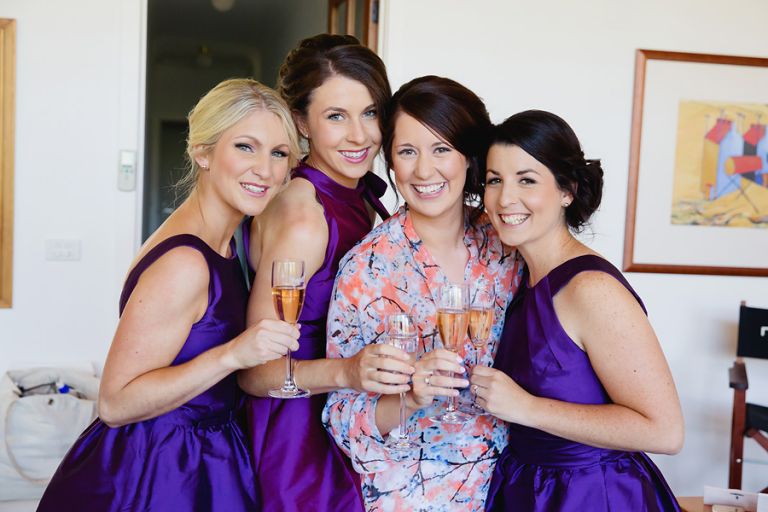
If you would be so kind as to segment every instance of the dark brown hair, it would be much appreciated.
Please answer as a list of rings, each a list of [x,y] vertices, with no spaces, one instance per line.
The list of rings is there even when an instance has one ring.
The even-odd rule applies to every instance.
[[[429,75],[414,79],[402,86],[394,95],[389,103],[387,127],[384,132],[382,145],[386,162],[389,170],[393,169],[392,147],[393,143],[395,121],[398,114],[404,113],[412,117],[429,128],[466,158],[468,167],[464,190],[464,203],[470,205],[470,219],[473,223],[482,213],[483,180],[482,171],[488,147],[490,131],[492,126],[487,110],[483,102],[475,93],[452,79]]]
[[[386,120],[386,105],[392,95],[384,64],[374,52],[359,43],[355,37],[348,35],[319,34],[301,41],[298,46],[289,52],[279,70],[278,83],[278,90],[293,112],[301,116],[306,116],[312,93],[330,77],[338,75],[357,81],[364,85],[373,99],[377,112],[379,127],[383,133]]]
[[[568,192],[573,196],[573,200],[565,211],[566,222],[574,231],[579,232],[599,206],[601,201],[603,184],[603,172],[599,159],[585,159],[579,140],[570,126],[560,117],[552,113],[539,110],[528,110],[514,115],[494,127],[491,140],[492,144],[516,145],[549,169],[553,174],[560,189]]]

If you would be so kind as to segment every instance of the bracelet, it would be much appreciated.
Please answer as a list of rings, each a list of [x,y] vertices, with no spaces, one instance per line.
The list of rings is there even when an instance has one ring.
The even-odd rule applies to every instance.
[[[298,362],[297,360],[292,358],[291,361],[291,371],[293,376],[294,384],[295,384],[297,389],[303,389],[299,384],[297,378],[297,373],[296,371]],[[307,388],[306,390],[308,394],[307,397],[312,395],[311,390]]]

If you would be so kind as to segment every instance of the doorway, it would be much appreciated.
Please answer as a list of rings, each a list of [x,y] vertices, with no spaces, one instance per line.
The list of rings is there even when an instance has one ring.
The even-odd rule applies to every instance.
[[[157,229],[183,199],[176,194],[173,185],[185,173],[186,116],[202,95],[222,80],[237,77],[251,77],[271,87],[275,86],[279,67],[288,51],[302,39],[328,30],[328,2],[323,0],[147,0],[147,70],[144,180],[142,224],[142,241]]]

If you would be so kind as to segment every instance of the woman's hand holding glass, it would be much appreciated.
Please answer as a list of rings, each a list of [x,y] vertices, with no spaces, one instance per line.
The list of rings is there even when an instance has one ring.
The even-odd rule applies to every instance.
[[[474,348],[474,360],[473,369],[481,365],[481,358],[480,353],[483,347],[487,345],[493,324],[495,305],[495,296],[492,284],[482,280],[472,285],[470,295],[469,326],[470,340]],[[475,388],[472,393],[473,401],[462,411],[473,415],[482,414],[486,412],[476,404]]]
[[[465,370],[461,362],[461,358],[455,353],[445,349],[437,349],[425,354],[415,365],[415,370],[413,378],[413,390],[406,397],[408,406],[413,409],[420,409],[429,406],[433,403],[434,398],[442,396],[449,397],[457,397],[459,393],[458,388],[466,388],[470,384],[463,374]]]
[[[418,336],[417,328],[412,316],[405,313],[396,313],[387,316],[385,324],[387,344],[414,356],[417,348]],[[418,444],[411,441],[408,429],[408,414],[405,397],[406,390],[399,392],[399,423],[397,433],[391,432],[385,444],[386,449],[394,455],[405,456],[413,449],[417,448]]]
[[[475,391],[478,404],[486,411],[504,421],[520,424],[526,426],[532,426],[531,419],[531,412],[536,410],[534,403],[537,399],[521,387],[511,378],[503,372],[490,367],[478,366],[473,372],[471,379],[472,386]]]
[[[232,366],[238,369],[246,369],[283,357],[292,350],[298,350],[299,329],[295,326],[286,322],[278,320],[264,319],[244,331],[231,342],[229,354],[233,361]]]
[[[407,392],[411,389],[410,382],[415,369],[412,363],[412,357],[404,350],[388,343],[369,344],[349,360],[346,369],[346,387],[359,391],[383,394],[394,394]]]
[[[273,303],[277,316],[283,321],[295,326],[301,314],[306,290],[305,283],[305,265],[303,260],[275,260],[272,264],[272,291]],[[309,396],[309,390],[299,389],[294,380],[291,352],[288,350],[286,360],[286,376],[283,386],[278,389],[271,389],[268,393],[270,397],[288,399],[305,397]]]
[[[437,310],[437,324],[442,344],[444,348],[454,353],[459,361],[464,361],[462,357],[464,350],[469,318],[469,289],[467,285],[462,283],[449,283],[440,286],[436,302]],[[460,424],[470,420],[471,416],[458,410],[456,395],[449,397],[447,406],[443,413],[431,417],[432,421],[451,424]],[[446,376],[454,377],[453,372],[449,371]],[[461,373],[466,372],[462,366]]]

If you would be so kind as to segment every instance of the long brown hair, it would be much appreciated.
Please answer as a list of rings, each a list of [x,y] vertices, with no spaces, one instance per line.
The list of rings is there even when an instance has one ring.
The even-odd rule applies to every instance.
[[[385,66],[379,56],[368,48],[361,45],[355,37],[347,35],[320,34],[301,41],[298,46],[289,52],[279,70],[278,91],[285,100],[294,114],[305,118],[313,92],[329,78],[338,75],[357,81],[364,85],[373,99],[377,112],[379,127],[383,134],[386,118],[386,106],[391,94]]]

